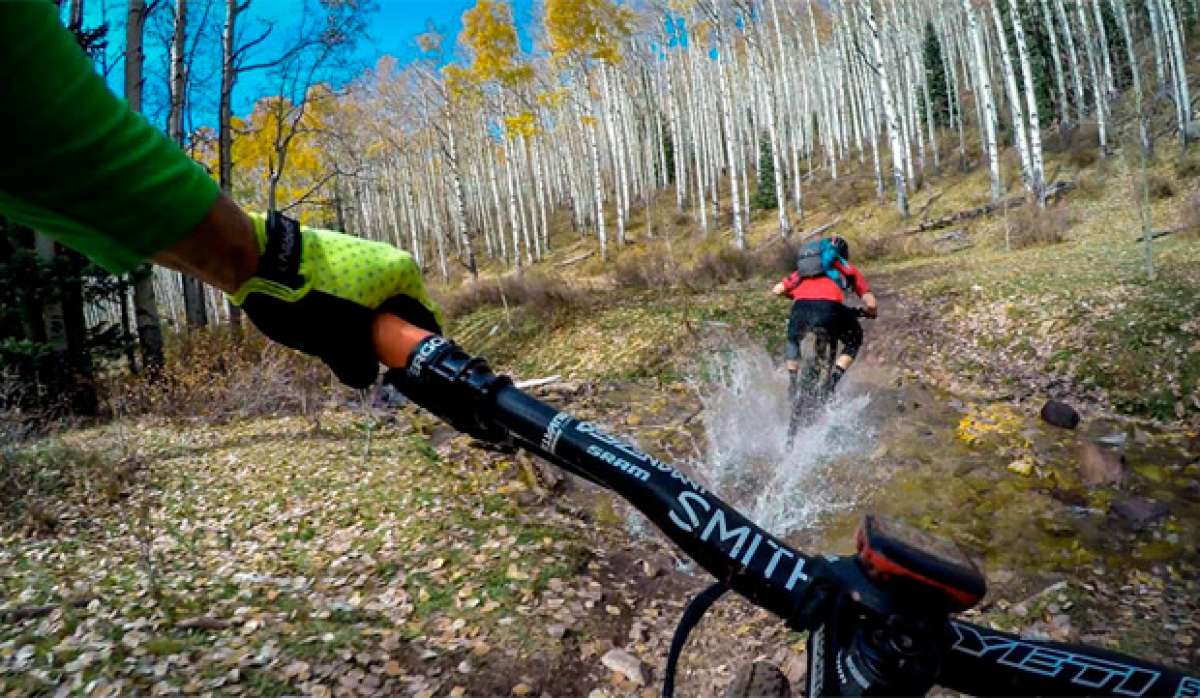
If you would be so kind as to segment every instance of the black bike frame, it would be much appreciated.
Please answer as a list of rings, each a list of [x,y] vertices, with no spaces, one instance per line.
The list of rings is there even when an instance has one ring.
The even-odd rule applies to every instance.
[[[814,613],[841,590],[853,589],[853,601],[872,609],[889,606],[888,593],[867,579],[854,558],[805,555],[765,531],[676,468],[611,435],[592,422],[581,421],[514,388],[507,378],[495,376],[482,360],[471,357],[446,339],[432,335],[417,346],[398,386],[416,402],[462,430],[494,439],[507,437],[509,442],[620,494],[655,524],[686,554],[716,578],[752,602],[772,612],[798,630],[812,630],[820,620]],[[951,619],[938,685],[974,694],[1058,694],[1200,696],[1200,679],[1134,658],[1094,648],[1025,639]]]

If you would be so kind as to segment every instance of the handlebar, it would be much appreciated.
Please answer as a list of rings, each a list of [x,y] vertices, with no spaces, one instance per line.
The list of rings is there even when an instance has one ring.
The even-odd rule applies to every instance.
[[[1019,694],[1200,695],[1200,679],[1137,659],[1094,648],[1031,640],[952,619],[943,611],[920,608],[922,600],[895,591],[869,578],[855,556],[808,556],[765,531],[679,470],[589,423],[550,406],[515,388],[508,377],[494,375],[484,360],[469,356],[452,342],[383,313],[375,320],[372,337],[380,360],[393,370],[388,375],[409,398],[456,428],[484,440],[521,447],[561,467],[618,493],[645,515],[685,553],[726,586],[781,618],[793,629],[810,632],[809,672],[810,696],[851,691],[861,694],[925,692],[933,683],[974,694]],[[919,662],[930,668],[925,683],[887,682],[885,669],[909,671]],[[859,652],[821,652],[823,638]],[[900,664],[893,667],[886,652],[903,654]],[[821,664],[822,658],[837,665],[835,672]],[[840,675],[843,686],[830,685]]]

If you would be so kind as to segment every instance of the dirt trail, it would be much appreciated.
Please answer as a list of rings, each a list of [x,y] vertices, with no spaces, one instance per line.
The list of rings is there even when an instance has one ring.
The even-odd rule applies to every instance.
[[[788,541],[806,550],[848,553],[854,526],[864,511],[875,510],[900,516],[963,542],[983,560],[991,591],[983,607],[986,621],[1060,640],[1083,641],[1152,656],[1181,667],[1200,664],[1193,646],[1200,638],[1200,597],[1195,575],[1200,553],[1179,531],[1195,529],[1200,513],[1195,501],[1167,494],[1161,486],[1185,476],[1196,455],[1193,444],[1164,448],[1132,443],[1126,451],[1133,471],[1121,488],[1080,488],[1074,454],[1084,436],[1108,433],[1114,425],[1101,421],[1084,427],[1080,436],[1040,424],[1034,415],[1015,411],[1007,432],[969,444],[963,442],[963,421],[995,408],[965,387],[951,394],[927,384],[917,370],[928,342],[946,341],[935,320],[906,302],[893,277],[879,287],[880,319],[864,322],[867,337],[862,357],[847,378],[847,394],[870,394],[869,417],[878,430],[877,446],[867,459],[875,482],[871,496],[850,511],[828,514],[810,529],[789,532]],[[802,636],[787,632],[777,620],[731,596],[716,607],[694,633],[681,665],[679,695],[718,696],[742,664],[763,658],[777,662],[797,681],[803,676]],[[682,603],[708,583],[708,578],[672,570],[654,583],[659,607],[641,605],[624,628],[633,634],[613,641],[641,658],[655,683]],[[618,432],[639,436],[649,451],[677,458],[687,453],[670,431],[648,433],[637,426],[656,418],[641,407],[652,402],[656,387],[626,386],[613,390],[615,398],[595,407],[612,423],[627,422]],[[1111,514],[1110,502],[1147,494],[1169,502],[1170,514],[1164,519],[1133,528]],[[671,555],[669,547],[653,536],[630,536],[611,527],[597,529],[598,539],[636,558],[649,547],[658,555]],[[1020,476],[1008,468],[1022,448],[1033,454],[1038,465],[1032,476]],[[609,695],[636,695],[630,686],[618,681],[605,687]],[[696,399],[674,402],[675,414],[692,413]],[[640,573],[610,562],[618,576]],[[1045,598],[1042,591],[1064,581],[1068,584]],[[693,446],[703,438],[692,423]]]

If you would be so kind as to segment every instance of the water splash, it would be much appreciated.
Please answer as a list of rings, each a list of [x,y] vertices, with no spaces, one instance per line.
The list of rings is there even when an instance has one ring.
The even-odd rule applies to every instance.
[[[866,490],[865,455],[873,448],[875,434],[864,413],[871,400],[868,394],[854,394],[853,385],[842,384],[838,399],[819,412],[813,423],[799,431],[790,449],[785,442],[789,416],[786,375],[760,346],[746,346],[723,352],[718,366],[701,391],[708,457],[698,467],[720,495],[749,514],[754,521],[778,536],[815,525],[823,515],[853,507]]]

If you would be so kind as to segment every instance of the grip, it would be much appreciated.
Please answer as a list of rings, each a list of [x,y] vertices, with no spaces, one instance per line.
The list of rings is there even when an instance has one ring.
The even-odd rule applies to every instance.
[[[376,315],[372,327],[372,342],[375,352],[381,363],[390,368],[406,368],[413,353],[421,342],[433,334],[404,320],[393,314],[384,312]]]

